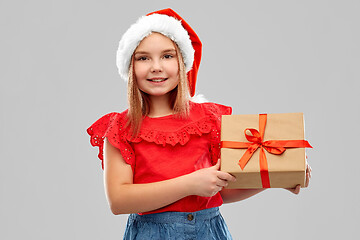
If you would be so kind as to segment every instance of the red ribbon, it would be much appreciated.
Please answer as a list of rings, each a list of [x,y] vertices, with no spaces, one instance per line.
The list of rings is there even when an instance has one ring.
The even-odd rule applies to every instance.
[[[243,170],[255,151],[260,147],[261,152],[259,157],[260,167],[260,171],[263,188],[270,188],[270,181],[268,171],[268,167],[267,160],[264,149],[265,149],[270,153],[279,155],[286,151],[286,148],[313,148],[306,140],[273,140],[263,141],[265,129],[267,118],[267,114],[259,114],[259,131],[255,129],[248,128],[244,131],[246,139],[250,142],[221,141],[221,148],[229,148],[242,149],[247,148],[246,152],[242,156],[238,163]],[[253,135],[250,135],[246,132],[249,131]]]

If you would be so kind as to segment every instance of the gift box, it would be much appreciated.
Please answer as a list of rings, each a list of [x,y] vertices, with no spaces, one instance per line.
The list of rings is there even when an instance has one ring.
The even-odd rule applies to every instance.
[[[229,173],[233,175],[237,178],[237,182],[229,182],[228,188],[232,189],[237,188],[292,188],[299,184],[304,188],[306,176],[306,161],[305,148],[311,147],[309,143],[304,140],[304,119],[302,113],[282,113],[280,114],[264,114],[242,115],[223,115],[221,125],[221,170]]]

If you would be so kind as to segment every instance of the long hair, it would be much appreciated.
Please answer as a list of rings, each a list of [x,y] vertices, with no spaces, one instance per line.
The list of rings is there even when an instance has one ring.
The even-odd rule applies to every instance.
[[[144,92],[139,89],[136,78],[134,72],[134,56],[133,54],[130,64],[129,68],[128,91],[128,103],[129,105],[127,126],[130,126],[130,130],[134,139],[138,134],[139,134],[143,118],[149,114],[150,110],[150,99],[147,93]],[[176,50],[178,63],[179,73],[178,72],[179,82],[178,84],[170,93],[169,103],[176,117],[180,118],[184,118],[188,117],[189,111],[189,93],[188,82],[186,74],[184,61],[181,53],[179,48],[176,43],[173,42]]]

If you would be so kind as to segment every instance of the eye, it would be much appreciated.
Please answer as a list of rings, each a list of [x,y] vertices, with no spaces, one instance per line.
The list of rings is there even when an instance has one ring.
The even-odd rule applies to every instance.
[[[169,54],[168,54],[164,55],[165,60],[166,59],[170,59],[173,58],[173,55]]]
[[[146,56],[141,56],[136,59],[136,60],[140,61],[144,61],[148,59]]]

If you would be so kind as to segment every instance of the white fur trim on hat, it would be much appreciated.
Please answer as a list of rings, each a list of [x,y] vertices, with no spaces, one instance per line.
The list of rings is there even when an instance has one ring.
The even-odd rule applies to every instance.
[[[202,103],[209,102],[209,100],[205,98],[206,97],[202,94],[195,94],[194,96],[190,98],[191,101],[197,103]]]
[[[120,40],[116,58],[116,62],[120,76],[126,81],[128,80],[128,75],[131,58],[140,41],[153,32],[158,32],[168,37],[177,44],[181,52],[184,61],[186,72],[190,71],[192,67],[194,59],[194,52],[188,32],[183,27],[180,21],[170,16],[159,14],[152,14],[152,15],[140,17],[137,22],[130,26],[130,27],[124,34]]]

